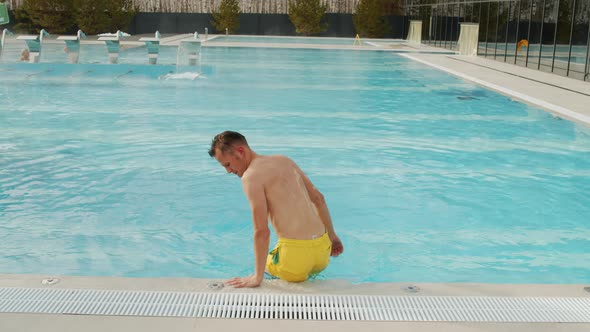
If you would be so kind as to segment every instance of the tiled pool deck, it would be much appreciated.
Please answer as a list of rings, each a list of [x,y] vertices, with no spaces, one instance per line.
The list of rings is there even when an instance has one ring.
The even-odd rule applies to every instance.
[[[145,317],[137,316],[48,314],[3,313],[0,316],[2,331],[106,331],[110,330],[133,331],[160,331],[166,329],[174,331],[219,330],[240,329],[244,331],[269,331],[278,329],[290,331],[303,328],[311,330],[334,331],[355,331],[361,328],[380,331],[399,329],[406,331],[502,331],[506,329],[518,331],[587,331],[590,325],[585,323],[476,323],[454,322],[407,322],[339,321],[227,319],[199,318]],[[131,290],[219,293],[248,293],[357,295],[404,296],[418,297],[422,296],[549,297],[590,298],[590,293],[584,290],[584,285],[506,285],[484,284],[414,284],[421,290],[416,293],[408,293],[403,290],[409,284],[403,283],[353,284],[341,280],[307,282],[300,284],[291,284],[278,280],[264,282],[261,288],[253,289],[234,289],[226,287],[220,290],[212,290],[207,285],[213,280],[201,279],[140,278],[92,277],[60,277],[58,283],[50,286],[43,286],[41,281],[49,276],[21,275],[0,275],[0,287],[46,288],[53,289]]]

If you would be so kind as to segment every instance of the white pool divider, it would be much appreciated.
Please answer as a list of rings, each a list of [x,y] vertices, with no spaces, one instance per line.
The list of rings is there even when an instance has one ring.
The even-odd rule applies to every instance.
[[[515,323],[590,323],[590,297],[501,297],[479,296],[390,296],[291,294],[232,293],[210,293],[77,289],[26,288],[0,288],[0,313],[58,314],[63,315],[104,315],[158,317],[220,318],[225,319],[276,319],[346,321],[395,321],[488,323],[492,322]]]
[[[19,36],[15,39],[26,41],[27,49],[23,51],[22,57],[22,61],[27,61],[31,63],[38,63],[40,59],[41,55],[42,48],[42,44],[44,36],[48,36],[50,34],[43,28],[38,35],[27,35]]]
[[[457,44],[457,50],[461,55],[476,56],[478,48],[479,28],[479,24],[477,23],[460,22],[460,33],[459,38]]]
[[[147,37],[143,37],[138,40],[141,41],[145,42],[148,54],[148,58],[149,64],[156,65],[159,54],[160,48],[160,36],[161,38],[159,31],[156,31],[153,38]]]
[[[80,39],[86,39],[86,36],[82,30],[78,30],[76,36],[60,36],[56,39],[65,41],[66,47],[64,51],[67,53],[68,59],[68,63],[74,64],[78,63],[79,59],[80,47]]]
[[[411,20],[410,22],[408,35],[406,39],[410,42],[419,44],[421,43],[422,29],[422,21],[418,20]]]
[[[124,33],[117,29],[117,32],[113,34],[108,33],[104,34],[100,34],[98,40],[100,41],[104,41],[107,47],[108,54],[109,58],[109,64],[117,64],[119,55],[120,47],[120,38],[124,37]]]

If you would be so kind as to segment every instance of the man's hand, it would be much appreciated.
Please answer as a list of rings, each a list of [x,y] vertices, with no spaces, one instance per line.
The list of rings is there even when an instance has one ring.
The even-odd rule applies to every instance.
[[[246,288],[244,287],[250,288],[259,287],[262,282],[262,278],[258,278],[255,276],[250,276],[246,277],[236,277],[229,280],[224,283],[235,288]]]
[[[343,253],[343,245],[340,239],[335,235],[334,235],[330,237],[332,244],[331,256],[333,256],[335,257]]]

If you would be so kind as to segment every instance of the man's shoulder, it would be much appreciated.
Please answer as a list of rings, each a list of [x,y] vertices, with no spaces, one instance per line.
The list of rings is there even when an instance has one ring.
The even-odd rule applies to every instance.
[[[288,157],[284,155],[269,155],[271,156],[267,156],[274,162],[284,162],[293,163],[293,161]]]
[[[277,156],[271,155],[265,156],[260,156],[254,161],[250,165],[247,170],[244,174],[242,181],[246,182],[249,181],[258,181],[264,178],[271,172],[275,169],[278,163],[280,162]]]
[[[283,155],[268,155],[261,158],[255,163],[251,164],[243,179],[245,181],[257,181],[271,177],[276,174],[280,173],[282,169],[294,167],[295,163],[288,157]]]
[[[292,159],[287,156],[283,155],[274,155],[269,157],[274,158],[269,162],[272,164],[273,168],[281,169],[290,168],[298,168],[297,164]]]

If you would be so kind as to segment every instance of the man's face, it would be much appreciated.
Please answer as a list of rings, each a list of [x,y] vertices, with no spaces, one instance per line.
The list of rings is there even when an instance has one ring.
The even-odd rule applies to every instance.
[[[225,168],[228,173],[232,173],[237,175],[240,179],[245,171],[244,158],[245,155],[243,147],[236,147],[231,150],[226,152],[225,153],[219,150],[216,151],[215,158],[221,165],[221,166]]]

